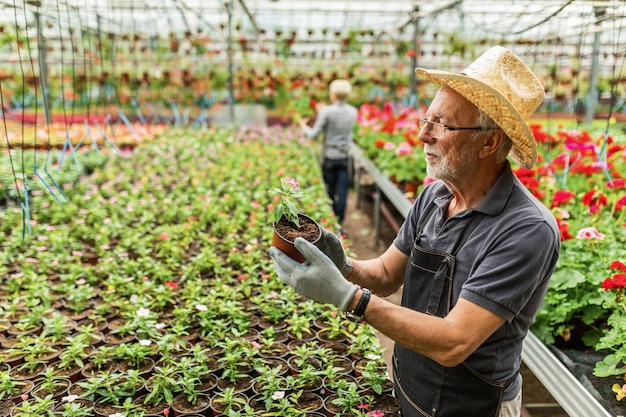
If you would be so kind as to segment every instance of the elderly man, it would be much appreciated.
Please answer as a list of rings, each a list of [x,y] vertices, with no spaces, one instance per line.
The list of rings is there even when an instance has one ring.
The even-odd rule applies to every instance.
[[[535,75],[514,53],[502,47],[492,47],[460,74],[417,68],[418,73],[441,85],[426,113],[419,138],[424,144],[428,175],[437,180],[422,191],[392,244],[380,257],[370,260],[352,260],[346,257],[338,238],[327,232],[318,247],[298,238],[295,245],[307,260],[303,265],[293,261],[275,248],[270,249],[279,278],[310,299],[332,304],[367,322],[396,342],[393,360],[396,393],[401,403],[403,416],[472,417],[500,417],[519,416],[521,412],[521,378],[519,371],[523,341],[547,290],[550,277],[558,258],[560,246],[558,227],[549,210],[528,192],[512,172],[507,156],[525,167],[532,167],[536,160],[536,142],[526,122],[543,100],[544,90]],[[391,294],[403,285],[402,302],[399,307],[375,295]]]

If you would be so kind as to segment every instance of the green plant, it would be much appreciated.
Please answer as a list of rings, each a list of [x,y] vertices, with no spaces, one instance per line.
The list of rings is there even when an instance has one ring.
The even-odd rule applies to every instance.
[[[224,413],[230,416],[233,411],[235,412],[240,410],[244,408],[247,404],[247,398],[240,393],[238,393],[233,387],[228,387],[221,392],[216,392],[214,397],[212,401],[224,408]]]
[[[598,343],[595,347],[596,350],[606,350],[610,353],[594,366],[594,375],[600,377],[605,377],[626,374],[626,337],[626,264],[616,261],[611,264],[610,268],[619,271],[606,279],[601,284],[603,291],[607,296],[603,305],[611,314],[606,321],[609,329],[600,339]],[[623,387],[616,394],[623,397]]]
[[[149,357],[155,353],[155,350],[148,341],[140,341],[136,343],[122,343],[113,347],[112,352],[111,351],[113,357],[123,361],[127,361],[135,368],[139,368]]]
[[[269,412],[262,414],[265,416],[298,416],[306,414],[306,410],[299,408],[298,402],[303,393],[303,390],[296,390],[288,393],[284,391],[275,391],[270,398],[272,403],[266,403],[266,408]]]
[[[56,402],[51,394],[44,398],[36,398],[36,397],[23,401],[12,410],[11,416],[18,417],[30,417],[34,416],[49,417],[54,417],[54,406]]]
[[[311,328],[311,318],[307,315],[294,312],[291,317],[286,320],[288,324],[287,330],[296,336],[298,339],[302,339],[304,334],[310,335],[314,334]]]
[[[169,364],[168,366],[156,366],[153,375],[148,379],[151,389],[150,393],[145,397],[144,402],[147,404],[159,404],[163,399],[170,405],[175,395],[175,394],[179,392],[179,388],[177,380],[178,368]]]
[[[73,402],[64,402],[56,409],[56,413],[59,413],[61,417],[90,417],[93,412],[93,407],[87,406],[81,402],[71,401]]]
[[[132,398],[128,397],[130,398],[125,398],[124,402],[122,405],[122,409],[124,410],[123,415],[125,417],[143,417],[146,415],[146,411],[137,406],[134,402]]]
[[[78,382],[79,386],[85,389],[84,395],[90,400],[95,401],[97,397],[111,404],[120,406],[128,398],[133,398],[144,382],[138,371],[130,369],[126,373],[116,372],[111,373],[106,371],[90,377],[87,380]]]
[[[360,378],[361,382],[361,386],[365,388],[369,388],[377,394],[382,394],[385,384],[388,383],[388,378],[386,373],[381,368],[381,364],[377,361],[367,361],[364,368],[361,370],[361,374]]]
[[[0,371],[0,400],[7,398],[19,393],[22,382],[14,380],[10,374],[8,370],[6,371]]]
[[[64,316],[58,312],[54,312],[51,316],[43,317],[43,329],[41,335],[48,338],[54,342],[58,342],[62,340],[67,336],[68,328],[72,325],[73,321],[71,322]]]
[[[300,184],[294,177],[285,177],[281,179],[281,187],[272,189],[271,193],[278,197],[278,199],[273,210],[273,221],[277,224],[284,215],[289,221],[290,221],[299,227],[300,226],[297,207],[292,200],[302,198],[303,194],[300,190]]]
[[[58,382],[62,378],[57,375],[55,369],[51,367],[47,367],[44,371],[35,381],[39,384],[37,389],[45,390],[49,392],[53,392]]]
[[[347,388],[338,388],[336,392],[337,397],[330,401],[335,405],[340,407],[342,414],[358,412],[360,404],[369,404],[373,401],[373,397],[370,395],[364,395],[363,391],[359,389],[358,384],[352,382],[347,384]]]
[[[221,365],[222,370],[221,378],[226,379],[231,382],[235,382],[239,379],[247,376],[246,369],[250,368],[250,362],[244,357],[242,357],[239,351],[227,348],[218,361]]]
[[[23,355],[29,364],[37,362],[46,357],[52,354],[58,353],[58,349],[46,342],[46,338],[42,335],[37,336],[29,336],[21,338],[18,342],[8,349],[9,352],[13,354],[19,354]]]
[[[325,374],[325,371],[317,368],[313,365],[307,361],[303,361],[302,363],[298,365],[298,369],[297,373],[293,378],[291,385],[294,389],[310,389],[321,385],[322,378]]]

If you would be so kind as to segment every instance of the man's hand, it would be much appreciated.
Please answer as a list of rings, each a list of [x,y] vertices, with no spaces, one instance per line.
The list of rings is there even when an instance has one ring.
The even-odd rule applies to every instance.
[[[322,236],[319,240],[316,245],[321,251],[331,259],[345,278],[349,277],[353,269],[352,259],[348,258],[341,242],[335,234],[326,230],[322,226]]]
[[[304,255],[306,261],[301,264],[293,260],[275,247],[270,247],[270,255],[275,261],[274,266],[280,280],[294,288],[296,292],[314,301],[333,304],[344,312],[357,291],[358,286],[346,280],[330,258],[314,245],[302,238],[297,238],[294,242],[295,247]]]

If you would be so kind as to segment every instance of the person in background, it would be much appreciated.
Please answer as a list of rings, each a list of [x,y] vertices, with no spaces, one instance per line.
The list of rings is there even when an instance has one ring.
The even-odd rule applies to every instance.
[[[525,188],[512,171],[508,156],[522,166],[530,169],[537,160],[536,141],[526,122],[544,99],[544,89],[535,75],[512,51],[497,46],[488,50],[459,74],[417,67],[416,72],[441,86],[422,119],[419,139],[423,142],[428,175],[437,180],[423,189],[390,247],[378,259],[354,260],[347,258],[339,239],[331,233],[325,233],[317,246],[298,237],[294,243],[307,260],[301,264],[293,261],[273,246],[270,250],[278,277],[301,294],[318,302],[331,303],[358,320],[363,320],[395,341],[393,361],[393,378],[403,417],[520,417],[522,377],[519,372],[523,341],[543,300],[560,251],[559,229],[550,211]],[[403,285],[401,306],[391,303],[380,297],[395,292]]]
[[[308,119],[300,119],[299,124],[306,137],[314,139],[323,133],[323,160],[322,164],[323,176],[326,185],[329,198],[332,200],[333,210],[338,219],[339,224],[344,223],[350,177],[349,172],[350,160],[350,148],[353,138],[353,132],[357,117],[357,109],[346,102],[352,88],[348,81],[341,79],[336,79],[330,83],[329,89],[330,105],[325,105],[319,102],[317,106],[318,114],[317,118],[312,128],[307,125]]]

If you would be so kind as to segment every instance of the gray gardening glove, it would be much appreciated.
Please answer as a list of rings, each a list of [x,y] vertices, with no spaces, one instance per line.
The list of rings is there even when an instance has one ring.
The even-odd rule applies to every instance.
[[[353,269],[352,259],[348,258],[341,242],[337,235],[322,228],[322,235],[316,245],[320,250],[330,258],[340,271],[345,278],[349,277]]]
[[[302,238],[297,238],[294,242],[295,247],[307,259],[303,264],[299,263],[290,258],[274,246],[270,248],[270,255],[274,260],[274,266],[280,280],[294,288],[296,292],[314,301],[333,304],[344,312],[357,291],[358,286],[346,280],[330,258],[321,251],[313,244]]]

